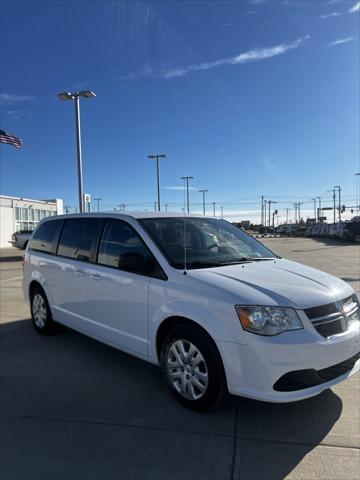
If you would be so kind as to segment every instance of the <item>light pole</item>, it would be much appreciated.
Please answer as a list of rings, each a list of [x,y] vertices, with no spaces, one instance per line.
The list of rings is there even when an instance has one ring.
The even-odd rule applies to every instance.
[[[331,190],[326,191],[328,192],[332,192],[333,196],[333,222],[335,225],[336,221],[336,190],[335,188]]]
[[[102,199],[103,198],[94,198],[93,200],[97,202],[97,212],[99,212],[99,208],[100,202]]]
[[[268,200],[267,202],[269,206],[268,217],[268,224],[270,227],[271,223],[271,204],[273,204],[277,203],[276,201]]]
[[[206,215],[205,202],[205,193],[209,191],[210,190],[204,189],[200,190],[199,189],[199,193],[202,193],[203,199],[203,215]]]
[[[212,202],[213,208],[213,215],[215,218],[216,214],[216,202]]]
[[[78,178],[79,211],[80,213],[84,212],[84,204],[83,185],[82,162],[81,137],[80,112],[80,97],[87,98],[91,98],[96,97],[95,93],[91,91],[81,91],[72,93],[68,92],[64,92],[57,94],[58,98],[62,100],[75,100],[76,131],[77,137],[77,156]]]
[[[318,215],[318,221],[320,224],[320,217],[322,217],[321,204],[321,197],[319,196],[315,198],[319,200]]]
[[[360,209],[359,194],[359,186],[358,177],[360,177],[360,171],[359,173],[355,173],[356,179],[356,212],[358,213]]]
[[[157,208],[159,212],[161,208],[160,197],[160,180],[159,163],[159,159],[167,158],[167,155],[165,154],[157,154],[155,155],[148,155],[148,158],[151,159],[156,159],[157,177]]]
[[[341,187],[339,186],[335,186],[334,189],[338,190],[338,214],[339,222],[341,222]]]
[[[267,214],[266,216],[267,206],[267,200],[264,199],[264,209],[263,214],[265,233],[266,233],[266,218]]]
[[[313,198],[312,200],[314,203],[314,215],[315,223],[317,218],[316,211],[316,198]]]
[[[180,178],[185,181],[186,189],[187,207],[187,212],[188,214],[190,210],[189,207],[189,179],[194,179],[194,177],[192,176],[184,176]]]
[[[220,207],[221,213],[221,219],[223,219],[223,206]]]

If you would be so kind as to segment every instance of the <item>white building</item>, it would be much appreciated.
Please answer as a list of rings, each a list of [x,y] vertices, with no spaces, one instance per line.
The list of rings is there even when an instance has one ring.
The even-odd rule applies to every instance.
[[[48,200],[37,200],[10,196],[0,195],[0,248],[6,247],[10,246],[9,242],[13,233],[19,230],[33,230],[39,222],[39,221],[48,216],[55,215],[63,213],[63,203],[62,199]]]

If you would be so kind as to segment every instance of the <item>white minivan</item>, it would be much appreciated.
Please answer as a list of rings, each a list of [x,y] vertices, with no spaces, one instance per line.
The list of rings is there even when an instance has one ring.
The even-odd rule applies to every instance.
[[[58,322],[123,351],[159,365],[175,397],[185,406],[200,411],[216,407],[226,393],[272,402],[290,402],[313,396],[344,380],[359,370],[359,299],[347,283],[328,274],[279,257],[252,237],[223,219],[203,216],[161,213],[142,213],[136,214],[101,213],[67,215],[48,218],[41,222],[32,236],[25,254],[23,287],[25,297],[30,303],[34,327],[40,333],[51,333]]]

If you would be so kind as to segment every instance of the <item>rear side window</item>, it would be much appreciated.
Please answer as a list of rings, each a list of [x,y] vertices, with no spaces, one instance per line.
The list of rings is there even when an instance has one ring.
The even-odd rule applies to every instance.
[[[140,263],[142,258],[149,259],[151,255],[139,236],[131,226],[121,221],[115,220],[107,222],[100,245],[98,256],[98,263],[107,266],[114,267],[137,273],[143,273]]]
[[[85,261],[89,261],[92,244],[96,239],[97,230],[100,222],[100,220],[95,218],[81,219],[77,218],[78,219],[70,219],[65,221],[65,224],[60,237],[57,254],[61,256],[73,259]]]
[[[34,233],[32,238],[30,242],[29,248],[33,250],[40,251],[48,253],[55,253],[56,243],[58,234],[62,221],[58,220],[53,220],[51,221],[47,221],[41,224]]]

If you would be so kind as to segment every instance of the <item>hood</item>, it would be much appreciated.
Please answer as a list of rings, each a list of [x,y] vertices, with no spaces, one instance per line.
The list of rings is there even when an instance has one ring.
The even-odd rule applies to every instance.
[[[214,268],[194,270],[189,272],[192,277],[235,296],[234,301],[238,304],[277,306],[290,307],[302,309],[328,304],[344,298],[352,294],[353,290],[347,283],[331,275],[316,269],[299,264],[295,262],[283,259],[276,259]]]

